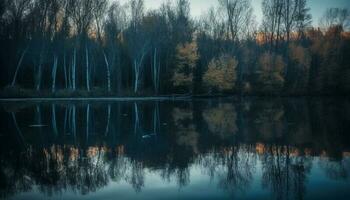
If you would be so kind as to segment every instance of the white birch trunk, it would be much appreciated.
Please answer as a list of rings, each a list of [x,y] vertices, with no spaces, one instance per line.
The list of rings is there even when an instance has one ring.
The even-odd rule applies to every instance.
[[[63,62],[63,67],[64,73],[65,87],[67,90],[68,86],[68,82],[67,73],[66,58],[66,54],[64,51]]]
[[[28,46],[23,52],[17,65],[16,70],[14,75],[13,80],[11,84],[12,87],[15,86],[18,73],[19,70],[21,66],[25,55],[28,49]]]
[[[111,79],[110,70],[110,66],[106,55],[104,51],[103,52],[104,58],[106,66],[107,78],[107,82],[108,92],[111,92]]]
[[[139,75],[139,71],[136,59],[134,62],[135,81],[134,84],[134,93],[137,93],[138,91],[138,85]]]
[[[73,60],[73,58],[68,66],[67,73],[68,81],[68,85],[69,89],[72,89],[72,72]]]
[[[158,94],[159,90],[159,79],[160,69],[160,65],[157,61],[157,48],[155,48],[154,51],[152,66],[152,78],[154,89],[156,94]]]
[[[85,48],[86,66],[86,86],[89,93],[90,91],[90,83],[89,76],[90,78],[89,73],[89,54],[87,46]]]
[[[74,50],[73,56],[72,71],[72,75],[71,73],[72,77],[72,88],[75,92],[76,88],[76,47]]]
[[[58,58],[55,54],[54,59],[54,63],[52,73],[52,81],[53,79],[52,86],[52,93],[54,93],[56,89],[56,80],[57,68],[58,62]]]
[[[43,57],[42,53],[41,53],[39,61],[38,69],[37,74],[36,89],[38,92],[40,89],[41,84],[42,72],[42,67]]]
[[[135,80],[134,87],[134,93],[137,93],[138,91],[139,82],[140,76],[143,60],[146,54],[146,51],[143,51],[141,58],[140,58],[138,63],[136,59],[134,61]]]

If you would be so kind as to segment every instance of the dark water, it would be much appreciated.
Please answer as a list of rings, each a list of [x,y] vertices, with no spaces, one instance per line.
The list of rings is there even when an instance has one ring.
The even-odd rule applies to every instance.
[[[227,99],[187,101],[109,102],[94,102],[16,103],[2,102],[0,108],[0,198],[12,199],[235,199],[350,199],[350,101],[343,99],[263,99],[254,98],[237,99]]]

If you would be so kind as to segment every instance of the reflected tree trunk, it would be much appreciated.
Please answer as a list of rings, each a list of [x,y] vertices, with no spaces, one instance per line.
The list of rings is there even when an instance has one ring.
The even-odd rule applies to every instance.
[[[154,110],[153,119],[153,135],[154,133],[156,137],[157,136],[160,130],[160,124],[159,109],[159,104],[160,103],[156,102]]]
[[[16,129],[20,139],[21,142],[25,147],[26,145],[21,129],[20,131],[20,128],[17,122],[16,116],[14,112],[11,112],[11,115]]]
[[[111,112],[111,106],[112,105],[108,104],[107,115],[107,122],[105,132],[105,136],[107,136],[109,131],[110,124]]]
[[[38,127],[39,131],[40,138],[42,139],[42,144],[46,143],[43,141],[42,128],[42,124],[43,126],[42,121],[41,112],[40,105],[36,105],[35,123],[37,124],[34,124]]]
[[[74,140],[75,142],[76,140],[76,106],[74,105],[73,104],[70,110],[72,111],[70,111],[71,113],[70,117],[71,125],[70,130],[71,128],[71,133],[73,134]]]
[[[67,122],[68,112],[68,108],[65,108],[64,123],[63,128],[64,136],[67,132]]]
[[[134,133],[136,137],[137,133],[137,132],[139,128],[139,114],[138,109],[138,105],[135,101],[134,106],[134,112],[135,116],[134,127]]]
[[[54,104],[52,104],[52,109],[51,107],[52,111],[52,125],[53,131],[56,137],[58,134],[58,132],[56,118],[56,105]]]
[[[87,105],[86,116],[86,143],[88,143],[89,137],[89,130],[90,116],[90,104]]]

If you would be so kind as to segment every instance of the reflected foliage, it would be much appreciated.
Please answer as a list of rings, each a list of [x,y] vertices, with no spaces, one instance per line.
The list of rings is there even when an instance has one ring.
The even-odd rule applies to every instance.
[[[258,174],[261,173],[261,185],[264,190],[269,191],[273,199],[305,199],[308,181],[313,178],[311,172],[315,168],[319,168],[328,179],[336,181],[347,181],[350,173],[349,150],[349,122],[350,102],[344,99],[325,99],[321,100],[297,99],[274,99],[254,98],[225,99],[199,101],[194,104],[190,102],[142,102],[86,103],[68,104],[63,102],[52,105],[48,103],[27,104],[3,103],[1,107],[0,195],[4,198],[25,192],[30,192],[37,188],[39,192],[48,196],[54,196],[70,191],[84,195],[96,192],[106,187],[111,183],[128,184],[137,192],[142,192],[147,185],[146,179],[151,174],[161,178],[165,183],[176,183],[180,189],[190,185],[194,168],[212,179],[220,190],[227,192],[234,196],[247,193],[252,188]]]

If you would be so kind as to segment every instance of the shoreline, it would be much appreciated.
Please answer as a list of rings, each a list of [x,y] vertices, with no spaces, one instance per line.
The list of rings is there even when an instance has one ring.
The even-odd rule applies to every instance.
[[[233,94],[231,95],[171,95],[165,96],[167,95],[161,96],[124,96],[126,97],[118,96],[114,96],[116,97],[111,96],[91,97],[0,97],[0,102],[16,102],[33,101],[31,102],[40,101],[44,101],[48,102],[55,101],[110,101],[176,101],[193,100],[210,99],[233,98],[349,98],[350,101],[349,96],[345,95],[237,95]]]

